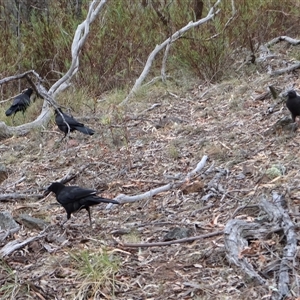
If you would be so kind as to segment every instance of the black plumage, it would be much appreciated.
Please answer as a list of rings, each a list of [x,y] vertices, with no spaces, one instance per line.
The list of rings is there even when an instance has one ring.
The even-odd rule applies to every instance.
[[[297,116],[300,116],[300,96],[298,96],[294,90],[289,90],[287,94],[287,98],[286,105],[290,112],[292,117],[293,122],[295,122]]]
[[[58,127],[61,131],[65,133],[65,136],[62,138],[65,138],[69,131],[72,132],[76,130],[88,135],[93,135],[95,131],[85,126],[83,125],[85,124],[80,123],[75,119],[73,117],[66,114],[62,112],[63,111],[59,108],[55,110],[55,120]]]
[[[57,182],[53,182],[46,190],[53,192],[56,196],[57,201],[64,207],[67,213],[67,220],[70,219],[72,213],[78,211],[85,208],[88,212],[90,221],[90,225],[92,225],[90,209],[90,206],[96,205],[100,203],[106,203],[119,204],[119,202],[114,200],[110,199],[103,198],[96,195],[96,191],[91,189],[85,189],[78,186],[65,186],[64,184]]]
[[[14,116],[17,112],[22,111],[24,115],[24,113],[25,111],[30,104],[31,100],[30,99],[31,94],[33,93],[33,89],[29,88],[26,91],[14,98],[13,102],[9,109],[5,112],[6,116],[10,116],[13,114]]]

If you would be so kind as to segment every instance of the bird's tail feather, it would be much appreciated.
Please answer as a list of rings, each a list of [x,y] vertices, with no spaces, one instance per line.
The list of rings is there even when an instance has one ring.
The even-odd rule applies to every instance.
[[[78,126],[74,128],[77,128],[75,129],[85,134],[89,135],[93,135],[95,131],[87,127],[84,126],[80,127],[82,126]]]
[[[15,111],[11,108],[10,108],[5,112],[6,116],[9,116],[13,114],[14,112]]]

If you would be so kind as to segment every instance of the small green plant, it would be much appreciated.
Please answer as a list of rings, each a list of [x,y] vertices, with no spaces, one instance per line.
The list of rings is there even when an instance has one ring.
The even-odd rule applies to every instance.
[[[100,299],[103,292],[107,295],[108,291],[110,292],[113,297],[116,283],[115,275],[118,271],[120,267],[120,261],[117,257],[110,253],[105,250],[100,250],[96,254],[86,250],[75,253],[70,253],[71,258],[73,259],[74,265],[78,272],[78,276],[77,277],[79,285],[78,293],[76,294],[74,299],[78,299],[78,300],[91,298],[94,299]]]
[[[176,143],[171,143],[168,148],[168,152],[170,157],[174,159],[178,159],[180,157],[180,153],[178,149],[175,144]]]
[[[266,175],[271,179],[273,179],[280,176],[284,175],[285,171],[285,167],[281,165],[272,165],[271,167],[266,170]]]

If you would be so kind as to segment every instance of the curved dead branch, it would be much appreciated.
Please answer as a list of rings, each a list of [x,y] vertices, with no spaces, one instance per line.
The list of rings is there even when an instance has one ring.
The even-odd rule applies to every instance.
[[[167,39],[162,43],[160,45],[156,45],[155,49],[149,55],[144,68],[140,76],[136,81],[134,85],[131,90],[127,96],[120,104],[121,105],[125,105],[128,101],[137,91],[140,87],[142,83],[145,79],[149,72],[153,62],[157,54],[163,49],[174,42],[178,39],[186,32],[192,28],[196,27],[210,20],[216,15],[220,12],[220,9],[216,9],[220,3],[221,1],[222,0],[217,0],[217,1],[211,8],[208,13],[206,17],[194,22],[192,21],[190,22],[179,30],[175,32],[172,36]],[[164,76],[164,68],[162,72],[163,76]]]
[[[151,190],[139,195],[131,196],[127,196],[123,194],[119,195],[115,199],[121,203],[129,203],[139,201],[143,199],[152,197],[162,192],[164,192],[180,186],[188,180],[193,176],[200,172],[203,168],[208,158],[208,156],[204,155],[201,160],[197,165],[195,169],[188,173],[184,179],[176,182],[177,183],[170,183],[157,188]],[[112,205],[108,204],[108,208]]]
[[[70,68],[63,77],[53,84],[48,92],[42,84],[42,80],[38,73],[33,70],[14,76],[7,77],[1,80],[0,81],[0,85],[10,81],[26,77],[36,92],[45,100],[40,115],[33,122],[14,127],[7,126],[4,122],[0,122],[0,140],[1,140],[14,136],[20,136],[28,134],[33,128],[35,128],[48,125],[51,115],[49,104],[57,108],[57,105],[54,99],[58,93],[66,89],[70,84],[71,80],[78,70],[79,64],[79,54],[89,34],[89,26],[95,19],[106,2],[106,0],[94,0],[90,4],[86,19],[78,26],[75,32],[71,49],[72,60]],[[38,82],[36,86],[29,77],[29,75],[34,75]]]
[[[287,36],[279,36],[264,44],[264,46],[267,49],[271,46],[280,42],[284,41],[289,43],[290,44],[295,46],[300,44],[300,40],[295,39]],[[281,75],[285,73],[293,71],[300,68],[300,61],[294,61],[293,64],[285,68],[284,68],[269,72],[270,75],[272,76],[276,76]],[[273,55],[272,55],[267,56],[272,59]]]
[[[78,26],[75,32],[71,48],[72,61],[69,69],[63,77],[55,83],[52,86],[49,90],[49,93],[54,95],[62,91],[68,87],[70,81],[77,72],[79,65],[79,56],[80,52],[86,41],[89,33],[89,27],[92,22],[94,22],[100,11],[106,2],[106,0],[99,1],[95,0],[90,4],[86,19]]]
[[[295,226],[284,207],[284,197],[273,192],[273,203],[263,198],[258,206],[268,218],[264,218],[264,222],[248,222],[237,219],[230,220],[227,224],[224,231],[225,248],[227,253],[228,260],[236,265],[251,278],[256,280],[261,284],[268,285],[267,275],[269,268],[261,269],[259,273],[252,264],[248,254],[253,255],[249,246],[249,241],[258,240],[264,241],[271,238],[270,234],[277,232],[279,234],[283,233],[284,237],[281,242],[285,242],[280,260],[277,261],[276,266],[272,268],[277,274],[273,277],[278,279],[277,288],[273,290],[272,299],[282,299],[292,295],[291,289],[294,285],[290,281],[290,276],[296,268],[295,259],[297,252],[297,239],[295,231]]]
[[[271,76],[276,76],[281,75],[285,73],[293,71],[300,68],[300,62],[298,61],[297,60],[294,64],[288,67],[276,70],[270,73]]]
[[[280,36],[278,37],[277,37],[273,39],[267,43],[266,42],[265,46],[269,47],[279,42],[284,41],[285,41],[293,45],[298,45],[300,44],[300,40],[294,39],[290,37],[286,36]]]

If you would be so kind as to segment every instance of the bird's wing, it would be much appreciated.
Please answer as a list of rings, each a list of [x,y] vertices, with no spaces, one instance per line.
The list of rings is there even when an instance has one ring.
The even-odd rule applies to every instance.
[[[71,116],[67,115],[63,113],[63,115],[65,119],[66,122],[71,126],[85,126],[81,123],[80,123],[75,119]],[[61,116],[60,116],[62,124],[63,122],[64,124],[64,122]]]
[[[64,124],[63,120],[59,113],[55,116],[55,117],[56,124],[59,126]]]
[[[14,98],[12,106],[13,105],[28,105],[30,101],[30,99],[27,95],[21,94],[23,95],[20,95],[15,98]]]
[[[74,126],[76,130],[77,130],[85,134],[92,135],[93,135],[95,131],[94,130],[87,127],[82,124],[84,126]]]
[[[57,196],[57,200],[61,203],[66,204],[70,203],[75,202],[81,199],[91,195],[95,195],[96,193],[96,191],[91,189],[84,189],[77,186],[68,186],[70,187],[65,187]]]

